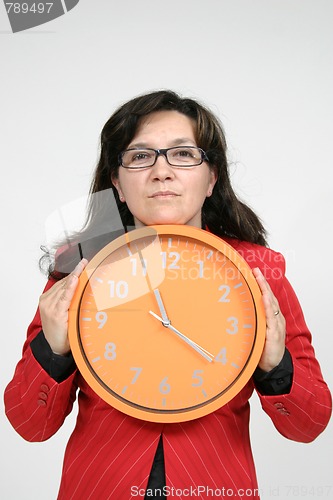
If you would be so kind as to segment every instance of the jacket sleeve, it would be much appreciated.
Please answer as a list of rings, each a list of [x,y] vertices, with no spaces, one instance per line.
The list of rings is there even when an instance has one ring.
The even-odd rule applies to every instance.
[[[293,366],[293,380],[289,394],[265,396],[257,390],[263,410],[269,415],[278,431],[287,438],[301,442],[311,442],[324,430],[328,423],[331,415],[332,402],[330,392],[324,380],[311,342],[312,338],[305,321],[303,313],[295,293],[285,276],[285,262],[281,254],[274,253],[274,258],[269,258],[270,262],[258,263],[270,284],[274,293],[278,300],[281,311],[286,320],[286,346],[291,355]]]
[[[45,371],[35,358],[32,352],[30,344],[42,329],[39,309],[27,331],[27,338],[23,348],[22,358],[17,365],[13,378],[5,390],[4,397],[6,415],[14,428],[26,441],[44,441],[51,437],[60,427],[71,410],[76,397],[77,386],[75,380],[76,371],[59,384]],[[45,289],[49,289],[55,282],[50,279]]]

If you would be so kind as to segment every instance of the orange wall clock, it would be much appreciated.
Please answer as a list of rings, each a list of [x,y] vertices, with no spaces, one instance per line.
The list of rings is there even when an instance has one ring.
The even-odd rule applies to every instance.
[[[249,266],[235,250],[220,238],[204,230],[189,226],[161,225],[136,229],[121,236],[104,247],[89,263],[81,277],[69,313],[69,337],[73,355],[79,370],[93,390],[110,405],[131,416],[153,422],[179,422],[198,418],[214,411],[228,402],[241,390],[251,377],[259,361],[264,344],[266,325],[259,288]]]

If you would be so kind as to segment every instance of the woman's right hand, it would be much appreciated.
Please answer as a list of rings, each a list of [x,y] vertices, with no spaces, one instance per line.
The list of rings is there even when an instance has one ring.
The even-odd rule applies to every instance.
[[[86,259],[82,259],[72,272],[69,275],[55,283],[50,289],[41,295],[39,302],[39,306],[42,324],[42,328],[46,339],[54,353],[60,355],[67,355],[70,351],[70,347],[68,337],[68,311],[75,291],[78,284],[78,279],[88,262]]]

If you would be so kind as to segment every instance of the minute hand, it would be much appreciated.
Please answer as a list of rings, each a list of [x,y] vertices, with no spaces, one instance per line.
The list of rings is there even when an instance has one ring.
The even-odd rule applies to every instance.
[[[166,323],[165,321],[152,311],[148,312],[155,317],[157,319],[162,322],[163,326],[164,326],[169,329],[175,333],[183,340],[201,355],[208,361],[211,362],[213,361],[214,357],[213,355],[201,347],[193,341],[187,337],[174,327],[172,326],[170,322]]]

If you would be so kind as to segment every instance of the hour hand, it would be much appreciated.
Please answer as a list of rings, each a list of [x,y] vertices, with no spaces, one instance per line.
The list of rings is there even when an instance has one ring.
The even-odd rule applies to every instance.
[[[171,325],[170,321],[166,322],[160,317],[152,311],[148,312],[155,317],[157,319],[162,322],[163,325],[175,333],[179,337],[183,340],[197,352],[207,360],[207,361],[212,362],[214,358],[214,356],[209,352],[203,348],[183,334],[181,332]]]

